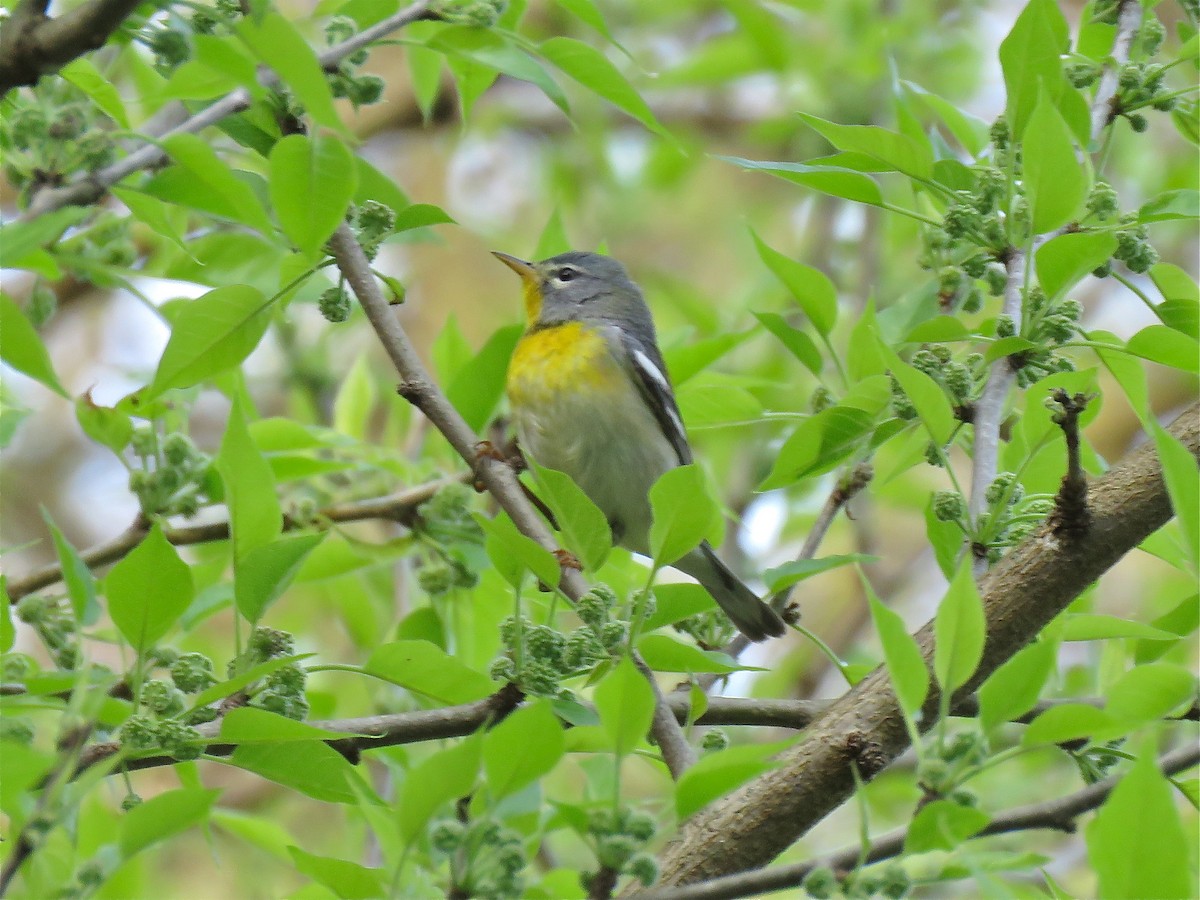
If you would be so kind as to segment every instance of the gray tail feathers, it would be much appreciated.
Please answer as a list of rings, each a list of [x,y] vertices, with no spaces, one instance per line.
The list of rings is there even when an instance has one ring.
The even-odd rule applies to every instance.
[[[738,629],[751,641],[761,641],[769,637],[782,636],[786,631],[785,623],[773,609],[761,600],[744,584],[740,581],[717,556],[709,544],[705,541],[697,549],[674,565],[696,578],[705,588]]]

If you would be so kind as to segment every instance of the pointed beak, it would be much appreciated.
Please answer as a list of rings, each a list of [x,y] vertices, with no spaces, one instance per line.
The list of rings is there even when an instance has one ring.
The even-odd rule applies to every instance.
[[[537,273],[532,263],[504,253],[496,251],[492,251],[493,255],[503,263],[519,275],[524,282],[529,283],[535,282],[537,277]]]

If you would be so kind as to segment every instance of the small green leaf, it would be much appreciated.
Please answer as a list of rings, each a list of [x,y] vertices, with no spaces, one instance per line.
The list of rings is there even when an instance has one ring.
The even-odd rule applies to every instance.
[[[96,599],[96,580],[78,552],[65,537],[52,520],[48,512],[43,508],[42,515],[49,529],[62,570],[64,584],[67,589],[76,621],[81,624],[88,625],[94,624],[99,617],[100,609]]]
[[[4,336],[0,346],[0,359],[9,366],[29,376],[65,398],[70,397],[57,378],[50,357],[40,336],[13,299],[0,291],[0,331]],[[7,252],[4,263],[8,264]]]
[[[638,641],[638,649],[647,665],[654,671],[693,673],[707,673],[726,674],[737,671],[758,670],[751,666],[741,666],[727,654],[717,651],[706,651],[692,645],[683,643],[663,634],[646,634]]]
[[[917,643],[908,630],[899,614],[884,605],[864,578],[863,583],[867,590],[871,614],[883,648],[887,670],[900,706],[910,721],[923,706],[930,687],[930,673]]]
[[[705,755],[686,771],[677,783],[675,791],[676,816],[683,821],[718,798],[727,794],[751,779],[775,767],[778,763],[772,757],[786,748],[788,743],[752,744],[730,747]]]
[[[703,471],[696,465],[675,467],[663,474],[650,489],[649,496],[653,519],[649,536],[650,554],[658,565],[671,565],[696,547],[709,534],[715,517],[719,515],[718,508],[709,495]]]
[[[1131,337],[1126,346],[1128,352],[1151,361],[1192,373],[1200,372],[1200,342],[1186,334],[1165,325],[1155,324],[1142,329]]]
[[[155,523],[145,538],[109,572],[104,581],[109,615],[120,632],[140,655],[166,634],[191,603],[194,590],[191,571],[167,540],[159,523]]]
[[[230,758],[231,764],[323,802],[352,804],[357,802],[357,796],[351,785],[361,780],[345,757],[324,743],[316,741],[289,741],[274,743],[251,743],[238,746]]]
[[[484,769],[493,802],[514,793],[551,771],[566,751],[562,725],[552,711],[549,701],[543,699],[516,711],[487,733],[484,739],[483,754]]]
[[[600,719],[602,728],[610,740],[613,751],[619,756],[628,755],[643,741],[650,728],[654,709],[654,698],[651,687],[646,679],[628,657],[623,657],[620,661],[596,687],[594,700]]]
[[[248,183],[237,176],[206,141],[191,133],[179,133],[163,139],[160,144],[178,165],[156,174],[144,187],[147,192],[169,202],[175,202],[242,223],[269,237],[274,233],[274,229],[262,205]]]
[[[562,90],[539,63],[501,33],[491,30],[466,26],[452,26],[441,30],[426,44],[430,48],[446,53],[456,54],[493,69],[512,78],[535,85],[565,114],[570,114],[570,108],[566,97]]]
[[[1031,0],[1020,14],[1011,32],[1001,43],[999,56],[1007,93],[1006,118],[1013,136],[1017,141],[1023,137],[1042,88],[1058,92],[1063,86],[1061,55],[1067,50],[1069,37],[1067,23],[1054,0]]]
[[[845,168],[788,162],[760,161],[736,157],[718,156],[717,158],[749,170],[764,171],[791,182],[841,198],[874,206],[882,206],[884,201],[879,185],[868,175]]]
[[[1164,717],[1176,709],[1193,701],[1196,696],[1196,676],[1182,667],[1160,662],[1139,665],[1125,673],[1105,692],[1107,697],[1105,712],[1115,720],[1122,729],[1131,730]]]
[[[584,493],[567,474],[540,466],[534,461],[529,461],[542,497],[551,509],[568,548],[579,558],[585,570],[593,572],[602,566],[612,547],[611,529],[604,514]]]
[[[251,668],[225,681],[219,683],[196,695],[192,700],[192,709],[203,707],[224,698],[261,679],[276,670],[311,657],[316,654],[307,653],[274,658]]]
[[[988,824],[989,816],[974,807],[962,806],[952,801],[938,799],[924,805],[913,818],[905,838],[905,853],[918,854],[938,850],[953,850]]]
[[[235,398],[215,465],[224,483],[226,504],[229,510],[235,566],[235,585],[239,569],[251,550],[271,543],[280,535],[282,528],[282,513],[270,467],[250,436],[239,396]]]
[[[409,205],[398,212],[394,226],[394,231],[398,233],[409,230],[440,224],[452,224],[456,221],[446,213],[442,208],[432,204],[419,203]]]
[[[1039,715],[1028,727],[1022,737],[1022,745],[1026,747],[1077,740],[1110,729],[1113,724],[1112,718],[1102,710],[1087,704],[1069,703],[1049,708]]]
[[[873,561],[879,558],[868,554],[855,553],[853,554],[835,555],[814,559],[799,560],[766,570],[763,574],[763,579],[767,586],[769,593],[776,593],[803,580],[848,564]]]
[[[1050,232],[1075,219],[1090,188],[1090,174],[1087,164],[1077,157],[1070,130],[1049,95],[1042,91],[1030,117],[1024,143],[1023,176],[1025,191],[1030,203],[1034,233]]]
[[[337,137],[327,134],[310,137],[294,133],[281,139],[271,151],[269,185],[271,200],[284,232],[300,251],[311,254],[319,250],[343,221],[356,187],[353,155]]]
[[[583,42],[568,37],[554,37],[540,44],[539,51],[542,56],[570,77],[628,114],[659,135],[670,138],[669,134],[655,118],[649,106],[615,66],[599,51]]]
[[[506,514],[500,514],[491,520],[477,513],[474,517],[486,534],[485,549],[494,566],[504,579],[515,588],[519,587],[525,572],[531,572],[542,584],[556,587],[561,578],[560,564],[554,554],[518,530]]]
[[[463,739],[459,744],[435,753],[410,769],[400,790],[396,806],[401,833],[405,841],[410,843],[421,833],[432,816],[444,805],[471,793],[475,785],[481,763],[484,735],[482,731]]]
[[[881,343],[880,348],[889,360],[890,373],[900,385],[912,403],[934,442],[940,445],[945,443],[957,426],[957,421],[945,391],[929,376],[904,362],[888,347]]]
[[[248,706],[231,710],[222,718],[219,736],[222,740],[238,744],[270,742],[312,741],[325,741],[338,738],[355,736],[350,733],[321,729],[266,710]]]
[[[1140,222],[1146,223],[1184,219],[1195,219],[1200,217],[1200,193],[1195,189],[1176,189],[1162,193],[1143,204],[1139,211],[1138,218]]]
[[[927,139],[918,140],[911,136],[890,131],[881,127],[869,125],[845,125],[827,121],[811,115],[801,113],[800,118],[840,150],[862,153],[884,163],[887,167],[921,181],[931,180],[933,175],[933,153]]]
[[[1127,638],[1137,638],[1149,640],[1171,640],[1178,636],[1144,623],[1104,614],[1068,613],[1063,619],[1062,641],[1088,641]]]
[[[497,690],[500,686],[484,674],[468,667],[432,643],[420,640],[402,640],[384,644],[375,649],[365,667],[368,672],[393,683],[447,705],[470,702],[484,698]]]
[[[1063,295],[1083,278],[1110,258],[1117,247],[1116,239],[1109,233],[1067,233],[1053,238],[1038,248],[1035,254],[1036,268],[1039,282],[1049,300],[1054,301]]]
[[[479,352],[459,368],[454,377],[448,384],[447,397],[475,432],[481,432],[496,411],[504,391],[505,373],[514,349],[524,329],[519,324],[500,328],[494,332]]]
[[[259,344],[269,324],[271,302],[258,290],[247,285],[231,285],[213,290],[194,300],[188,301],[176,318],[171,333],[152,382],[140,395],[140,402],[149,402],[170,389],[191,386],[240,364]]]
[[[387,895],[385,884],[386,871],[382,869],[366,867],[346,859],[313,855],[295,846],[289,846],[288,850],[295,865],[296,870],[345,900],[369,900]]]
[[[206,820],[213,804],[222,791],[184,788],[164,792],[142,803],[125,813],[119,821],[119,830],[117,843],[122,859],[128,859],[147,847],[174,836]]]
[[[764,263],[788,290],[822,335],[828,335],[836,322],[837,310],[837,292],[831,280],[823,272],[792,259],[768,246],[751,230],[752,236],[760,257]]]
[[[656,584],[653,589],[656,602],[654,613],[645,620],[643,631],[649,632],[666,625],[674,623],[697,613],[714,610],[715,603],[707,591],[701,585],[687,582]]]
[[[250,622],[259,622],[265,611],[288,588],[308,554],[326,537],[324,532],[278,538],[266,544],[250,548],[238,563],[235,580],[235,600],[238,610]]]
[[[815,375],[820,377],[822,366],[822,359],[820,351],[809,336],[788,323],[783,316],[775,312],[754,313],[755,318],[788,349],[791,354]]]
[[[1153,740],[1146,739],[1132,768],[1111,793],[1085,831],[1089,858],[1099,880],[1097,897],[1151,897],[1169,900],[1188,898],[1195,895],[1194,877],[1186,863],[1191,851],[1169,784],[1156,765]]]
[[[1006,722],[1018,718],[1031,710],[1037,703],[1043,686],[1055,668],[1057,652],[1057,642],[1044,639],[1025,647],[1003,664],[984,682],[979,691],[980,723],[985,731],[989,732]]]
[[[235,27],[236,32],[257,57],[272,68],[286,86],[292,90],[307,112],[318,123],[335,131],[345,133],[345,128],[334,106],[328,79],[314,51],[292,22],[277,12],[269,11],[265,15],[241,17]]]
[[[982,604],[968,561],[964,560],[954,577],[935,617],[935,647],[934,670],[943,693],[948,696],[967,682],[974,673],[982,656],[986,630]]]
[[[103,76],[97,67],[87,58],[81,57],[75,59],[58,71],[58,75],[82,91],[105,114],[124,129],[128,129],[130,125],[121,97],[115,86]]]

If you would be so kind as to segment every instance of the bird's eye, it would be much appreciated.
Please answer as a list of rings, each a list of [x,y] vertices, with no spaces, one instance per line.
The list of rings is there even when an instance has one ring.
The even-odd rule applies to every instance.
[[[564,282],[568,282],[574,279],[578,273],[575,269],[568,267],[564,267],[559,269],[555,276],[557,281]]]

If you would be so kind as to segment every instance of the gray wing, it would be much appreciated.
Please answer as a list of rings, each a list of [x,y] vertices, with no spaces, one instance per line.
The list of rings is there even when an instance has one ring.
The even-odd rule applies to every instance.
[[[684,465],[692,463],[692,456],[679,410],[666,373],[666,367],[656,346],[643,344],[625,335],[621,335],[634,376],[635,383],[652,411],[663,433],[675,451],[680,464]]]

